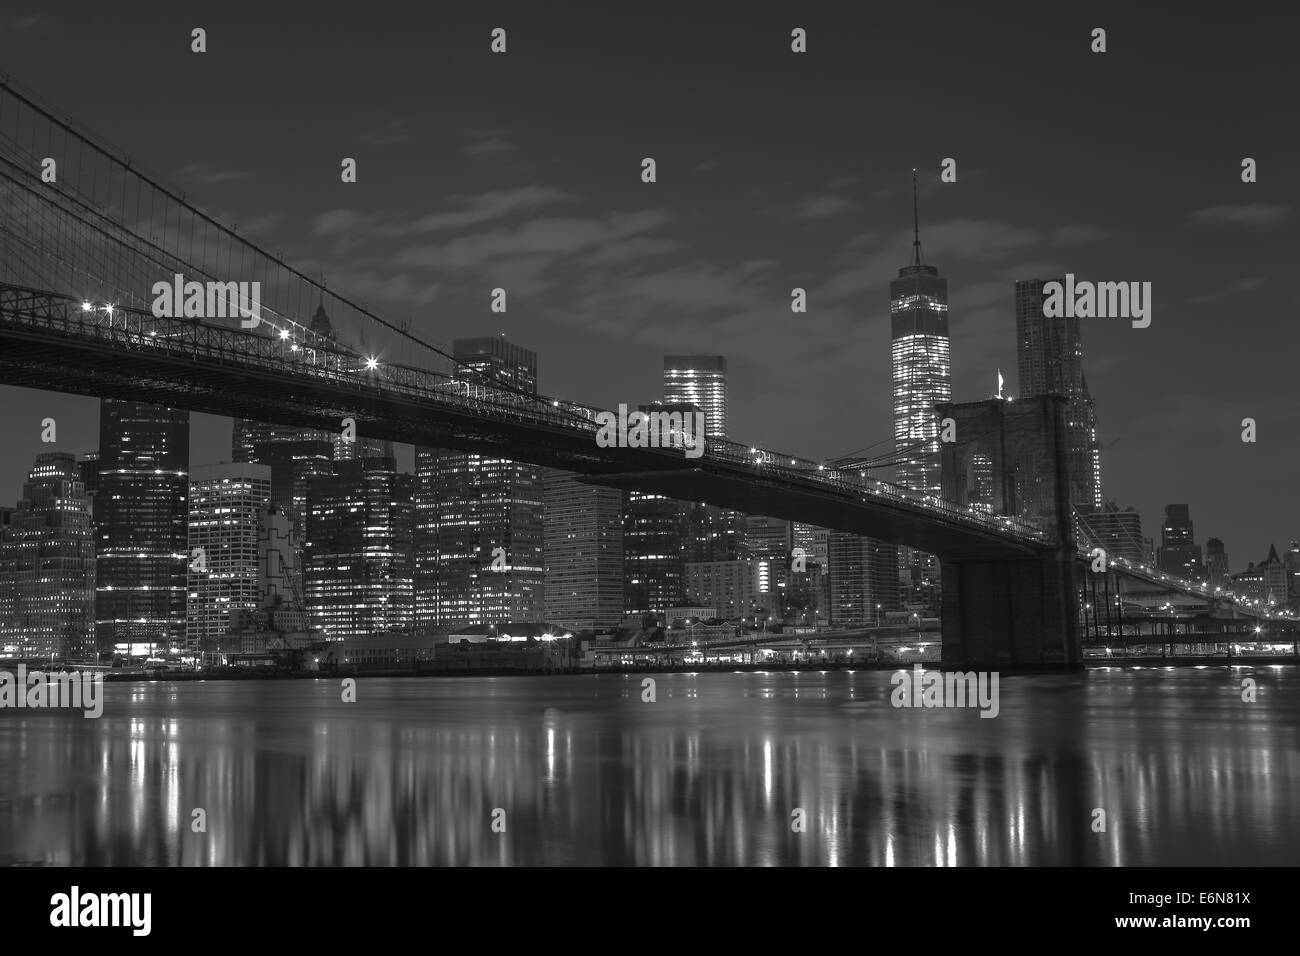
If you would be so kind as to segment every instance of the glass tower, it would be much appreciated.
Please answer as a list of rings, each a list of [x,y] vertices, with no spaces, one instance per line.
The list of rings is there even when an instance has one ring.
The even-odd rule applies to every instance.
[[[421,628],[542,621],[544,614],[544,561],[543,485],[540,467],[477,452],[417,447],[415,506],[416,542],[416,622]],[[500,336],[454,340],[453,355],[459,365],[473,370],[479,379],[535,394],[537,389],[537,354]]]
[[[136,403],[104,399],[101,404],[98,487],[94,498],[97,542],[96,635],[100,653],[146,656],[182,649],[185,642],[186,614],[189,436],[189,412]]]
[[[890,282],[891,336],[895,453],[900,460],[896,472],[896,483],[935,497],[940,497],[940,473],[938,451],[938,421],[933,405],[951,401],[951,378],[947,282],[934,266],[922,264],[916,208],[914,176],[914,263],[899,269],[898,278]]]
[[[725,438],[727,433],[726,359],[720,355],[687,355],[683,356],[664,356],[664,402],[671,405],[690,404],[704,412],[706,439],[712,437]]]
[[[75,456],[65,453],[39,454],[23,488],[23,497],[10,516],[10,524],[0,543],[0,564],[8,575],[6,600],[0,602],[5,616],[0,621],[0,644],[9,655],[48,660],[88,660],[94,658],[95,557],[91,506]]]

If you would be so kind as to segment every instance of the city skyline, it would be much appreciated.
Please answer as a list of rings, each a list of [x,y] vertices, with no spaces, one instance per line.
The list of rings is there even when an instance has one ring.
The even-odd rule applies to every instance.
[[[227,874],[268,867],[930,867],[1078,869],[1065,877],[1015,873],[1025,929],[1252,928],[1272,920],[1264,872],[1300,855],[1300,521],[1293,486],[1300,453],[1294,251],[1300,134],[1290,116],[1293,32],[1280,16],[1178,16],[1163,8],[934,5],[533,3],[327,6],[19,1],[0,15],[0,646],[0,861],[18,875],[18,929],[90,927],[165,940],[194,934],[193,867]],[[1127,886],[1145,866],[1198,868],[1183,887]],[[120,887],[100,867],[133,867]]]

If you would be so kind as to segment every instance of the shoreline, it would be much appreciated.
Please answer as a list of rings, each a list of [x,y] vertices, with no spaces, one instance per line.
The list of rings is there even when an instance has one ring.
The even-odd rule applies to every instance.
[[[861,662],[725,664],[674,665],[586,668],[551,668],[543,669],[446,667],[338,669],[329,671],[239,670],[224,668],[220,671],[140,672],[100,671],[106,683],[340,679],[349,678],[505,677],[614,676],[672,674],[733,673],[787,673],[871,670],[889,671],[910,670],[918,663],[928,670],[954,671],[966,668],[945,667],[935,660]],[[1076,674],[1094,668],[1131,667],[1137,668],[1265,666],[1300,665],[1294,656],[1262,655],[1256,656],[1091,658],[1073,667],[1002,667],[997,672],[1006,676]],[[0,665],[0,670],[13,672],[8,665]],[[28,666],[28,674],[38,669]]]

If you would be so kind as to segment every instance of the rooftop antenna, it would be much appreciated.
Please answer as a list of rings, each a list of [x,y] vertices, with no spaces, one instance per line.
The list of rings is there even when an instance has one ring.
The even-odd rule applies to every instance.
[[[919,236],[919,219],[917,193],[917,169],[913,168],[914,230],[914,265],[918,266],[921,265],[921,250]]]

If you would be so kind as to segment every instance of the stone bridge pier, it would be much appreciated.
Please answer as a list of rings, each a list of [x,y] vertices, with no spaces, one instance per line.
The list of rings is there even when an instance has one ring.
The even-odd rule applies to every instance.
[[[1076,554],[1075,525],[1071,504],[1065,422],[1066,399],[1056,395],[1024,400],[991,399],[984,402],[936,405],[940,420],[947,419],[952,440],[940,444],[942,495],[949,501],[1031,521],[1056,534],[1056,543],[1022,556],[941,558],[943,666],[980,670],[1037,670],[1070,669],[1082,666],[1078,599],[1082,582]]]

